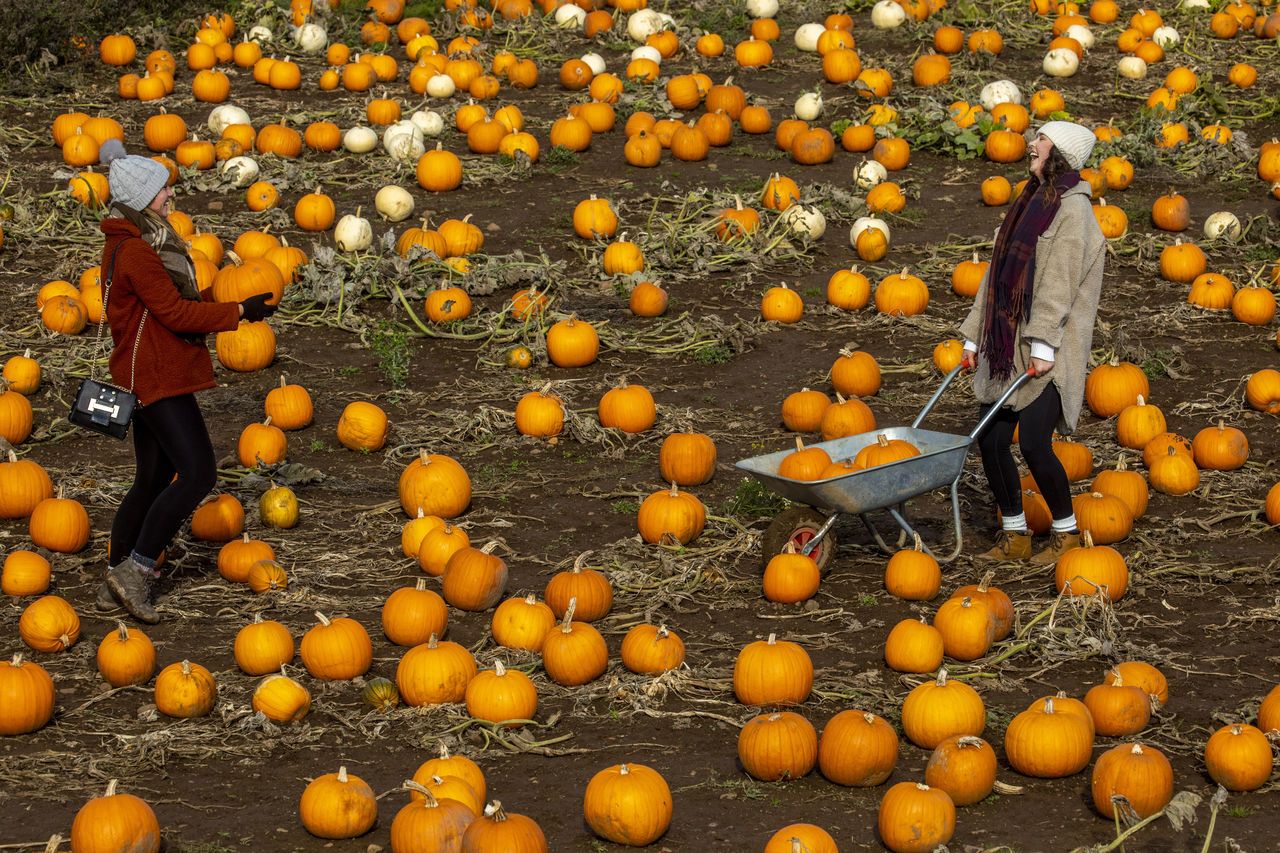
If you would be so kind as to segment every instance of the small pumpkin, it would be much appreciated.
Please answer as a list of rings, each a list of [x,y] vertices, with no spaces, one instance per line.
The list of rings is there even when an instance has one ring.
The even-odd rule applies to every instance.
[[[596,773],[588,783],[583,800],[583,813],[587,824],[595,834],[612,842],[629,846],[647,846],[659,839],[669,828],[673,807],[670,789],[662,775],[646,765],[626,763],[605,768]]]
[[[113,688],[146,683],[154,673],[156,658],[154,643],[139,629],[132,628],[120,622],[114,630],[110,631],[99,645],[96,654],[96,661],[99,672]]]
[[[182,718],[206,716],[212,710],[218,693],[213,675],[204,666],[186,660],[166,666],[156,677],[155,690],[155,702],[157,710],[168,716]]]
[[[304,790],[299,803],[299,815],[304,828],[314,836],[327,839],[346,839],[361,836],[373,828],[377,818],[377,803],[373,791],[360,777],[348,773],[344,765],[337,773],[325,774],[312,780]]]

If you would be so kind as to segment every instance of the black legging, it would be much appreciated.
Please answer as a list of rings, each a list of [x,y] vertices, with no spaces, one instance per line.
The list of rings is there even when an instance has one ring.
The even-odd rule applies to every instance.
[[[216,459],[208,432],[194,394],[186,394],[160,400],[139,408],[135,414],[132,424],[137,466],[133,484],[121,503],[112,525],[110,550],[112,563],[118,563],[135,551],[142,557],[155,560],[170,543],[184,521],[215,486],[217,475]]]
[[[1000,511],[1005,517],[1020,515],[1023,511],[1019,472],[1011,452],[1014,429],[1018,426],[1020,450],[1054,519],[1068,518],[1073,513],[1067,476],[1063,467],[1052,450],[1052,433],[1061,413],[1061,398],[1055,385],[1051,381],[1041,395],[1019,412],[1005,406],[998,412],[978,440],[984,470]],[[991,404],[983,404],[978,411],[980,417],[990,410]]]

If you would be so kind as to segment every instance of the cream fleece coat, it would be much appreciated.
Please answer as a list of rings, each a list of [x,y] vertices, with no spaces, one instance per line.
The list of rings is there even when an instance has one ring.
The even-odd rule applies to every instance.
[[[1063,194],[1058,212],[1046,231],[1038,239],[1035,255],[1033,295],[1029,318],[1016,330],[1013,373],[1008,382],[992,380],[987,361],[980,356],[974,379],[974,395],[981,404],[994,402],[1016,375],[1026,371],[1030,361],[1030,339],[1042,341],[1056,350],[1054,368],[1047,375],[1030,380],[1007,404],[1018,412],[1034,401],[1053,381],[1062,399],[1062,413],[1056,429],[1061,436],[1074,432],[1081,411],[1095,321],[1103,279],[1106,243],[1092,211],[1089,183],[1083,181]],[[969,314],[958,329],[965,340],[981,343],[988,280],[984,276]]]

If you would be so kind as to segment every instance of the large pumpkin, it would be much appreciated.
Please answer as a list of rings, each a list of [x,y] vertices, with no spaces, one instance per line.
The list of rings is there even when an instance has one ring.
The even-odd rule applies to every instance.
[[[637,517],[637,526],[641,536],[647,543],[658,543],[668,534],[681,544],[687,544],[700,534],[705,524],[706,513],[705,508],[699,499],[691,493],[680,491],[674,481],[669,490],[662,490],[649,495],[640,506]]]
[[[306,632],[300,646],[300,655],[308,671],[313,677],[325,680],[351,680],[366,673],[372,664],[372,643],[367,632],[359,622],[346,617],[330,618],[317,611],[316,616],[319,623]]]
[[[147,803],[134,795],[117,793],[117,780],[111,779],[103,795],[90,800],[77,812],[71,828],[71,849],[77,853],[117,853],[122,850],[131,853],[158,853],[161,847],[161,829],[155,814]]]
[[[881,801],[878,817],[878,827],[881,840],[893,853],[927,853],[948,842],[955,831],[955,805],[945,791],[934,789],[923,783],[900,782],[890,788]]]
[[[359,777],[347,773],[345,766],[336,773],[322,775],[310,782],[302,794],[299,806],[299,815],[304,826],[309,833],[320,838],[333,839],[355,838],[371,830],[377,820],[377,802],[372,789]]]
[[[416,458],[401,472],[398,488],[401,507],[407,516],[413,517],[419,507],[426,514],[448,519],[456,517],[466,509],[471,500],[471,481],[464,468],[451,457],[422,450]]]
[[[443,577],[442,592],[444,599],[452,606],[465,611],[482,611],[495,607],[502,598],[506,585],[508,574],[506,563],[491,553],[498,544],[494,540],[479,549],[468,546],[460,549],[449,557]]]
[[[1055,699],[1048,698],[1014,717],[1007,728],[1005,736],[1005,751],[1011,767],[1023,775],[1042,778],[1057,778],[1072,775],[1084,769],[1092,758],[1093,728],[1088,719],[1077,713],[1060,712],[1055,706]]]
[[[818,763],[822,775],[835,784],[854,787],[874,787],[884,782],[896,766],[899,750],[899,741],[896,731],[882,718],[869,712],[858,710],[846,710],[838,713],[828,722],[822,733],[818,748]]]
[[[744,770],[754,778],[770,782],[803,777],[811,771],[817,760],[818,741],[815,729],[804,717],[793,712],[776,712],[760,715],[747,722],[739,732],[738,743],[738,756]]]
[[[673,806],[670,788],[660,773],[644,765],[624,763],[603,769],[594,775],[586,787],[583,803],[584,818],[593,832],[609,841],[630,846],[646,846],[653,843],[667,831],[672,817]]]
[[[473,656],[464,646],[448,641],[440,641],[433,635],[426,643],[410,649],[397,666],[396,683],[402,697],[408,705],[417,706],[461,702],[465,698],[467,686],[476,675],[477,667]]]
[[[52,719],[55,699],[54,683],[45,669],[37,663],[25,660],[21,654],[16,654],[8,661],[0,661],[0,736],[18,735],[38,730]]]
[[[802,703],[809,697],[813,681],[813,665],[808,653],[798,644],[787,641],[779,641],[771,632],[766,640],[752,642],[741,650],[735,662],[733,677],[734,692],[737,700],[747,705],[789,705]]]
[[[980,736],[985,728],[985,707],[981,698],[973,688],[964,683],[948,679],[944,668],[933,681],[927,681],[913,689],[904,701],[902,709],[902,724],[904,733],[915,744],[927,749],[936,748],[943,740],[954,735]]]
[[[1091,792],[1094,806],[1104,817],[1113,818],[1115,814],[1115,803],[1112,797],[1122,797],[1138,818],[1145,818],[1159,811],[1171,801],[1173,790],[1173,773],[1168,759],[1154,747],[1134,743],[1117,745],[1098,758],[1092,775]]]

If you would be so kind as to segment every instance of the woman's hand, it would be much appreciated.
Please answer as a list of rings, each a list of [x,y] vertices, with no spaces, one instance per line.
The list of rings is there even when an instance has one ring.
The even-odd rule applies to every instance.
[[[977,363],[977,353],[967,349],[962,352],[961,365],[964,370],[971,370],[976,369]]]
[[[265,319],[275,312],[276,306],[267,304],[267,300],[273,295],[267,291],[250,297],[240,303],[240,317],[249,322],[258,322]]]
[[[1034,376],[1042,376],[1052,371],[1055,362],[1037,358],[1031,358],[1030,365]]]

